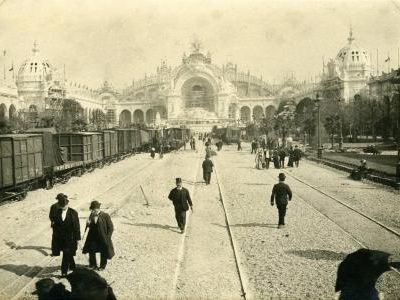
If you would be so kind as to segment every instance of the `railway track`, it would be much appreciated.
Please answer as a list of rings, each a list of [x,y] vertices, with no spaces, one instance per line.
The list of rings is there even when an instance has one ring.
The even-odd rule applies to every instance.
[[[241,287],[241,295],[244,300],[248,299],[252,299],[253,297],[252,293],[249,287],[248,280],[246,274],[240,265],[242,265],[239,253],[238,252],[238,247],[235,240],[233,233],[231,229],[231,223],[228,211],[227,212],[226,206],[224,201],[225,195],[222,185],[220,182],[218,174],[217,168],[215,165],[215,174],[217,185],[218,185],[219,195],[223,210],[225,219],[226,227],[228,232],[230,243],[233,253],[235,261],[236,269]]]
[[[286,174],[292,178],[323,196],[333,201],[348,210],[360,216],[369,222],[373,223],[378,227],[383,229],[400,242],[400,233],[397,231],[387,226],[381,222],[357,209],[337,198],[325,192],[319,188],[292,174],[286,170],[283,170]],[[369,246],[358,238],[349,230],[345,228],[331,216],[317,208],[308,201],[301,196],[296,192],[293,194],[300,199],[309,207],[320,214],[327,218],[339,228],[343,232],[360,246],[364,248],[372,248]],[[400,272],[394,268],[390,268],[399,276],[400,276]],[[268,174],[272,177],[270,173]]]
[[[228,211],[226,209],[224,201],[224,193],[223,188],[220,181],[218,177],[217,168],[214,160],[214,167],[215,181],[217,185],[218,189],[218,196],[221,204],[229,241],[229,245],[232,252],[235,263],[236,270],[234,271],[237,275],[237,277],[240,284],[240,288],[241,292],[238,298],[245,299],[250,299],[252,298],[247,282],[247,278],[244,271],[242,269],[241,265],[240,257],[238,253],[238,248],[235,241],[233,234],[230,227],[230,219]],[[187,244],[187,230],[182,238],[181,242],[179,246],[178,257],[178,262],[174,273],[173,284],[172,288],[167,298],[172,300],[177,298],[178,281],[182,271],[183,266],[182,266],[185,256],[185,247]],[[195,171],[193,178],[195,183],[196,175],[198,174],[201,163],[199,163],[199,168],[195,168],[196,172]],[[193,196],[195,193],[195,185],[191,188],[190,192]],[[190,225],[189,221],[188,214],[187,221],[187,225]],[[200,149],[199,153],[202,153],[202,149]],[[192,297],[196,295],[190,295]]]
[[[45,272],[47,267],[59,257],[53,257],[45,256],[44,258],[36,262],[35,261],[35,266],[29,268],[15,280],[11,281],[0,289],[0,298],[4,297],[7,299],[20,299],[24,294],[38,279]],[[154,171],[153,168],[148,167],[154,163],[153,159],[151,161],[140,168],[135,175],[140,177],[141,179],[136,182],[129,190],[124,192],[124,195],[114,200],[113,205],[117,204],[113,209],[108,211],[110,215],[112,215],[123,207],[129,199],[130,192],[139,187],[142,180],[152,175]],[[116,182],[111,186],[97,195],[98,198],[111,191],[129,178],[133,178],[131,173]],[[40,231],[35,233],[35,235],[23,241],[22,243],[28,242],[43,233],[48,229],[48,226],[43,226]],[[83,203],[76,208],[86,205],[88,203]],[[165,159],[162,163],[166,163],[169,159]]]

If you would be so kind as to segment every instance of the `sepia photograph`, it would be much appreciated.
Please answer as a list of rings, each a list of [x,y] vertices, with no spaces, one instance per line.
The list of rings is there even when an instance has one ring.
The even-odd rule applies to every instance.
[[[0,0],[0,300],[159,300],[264,300],[400,300],[400,0],[4,0]]]

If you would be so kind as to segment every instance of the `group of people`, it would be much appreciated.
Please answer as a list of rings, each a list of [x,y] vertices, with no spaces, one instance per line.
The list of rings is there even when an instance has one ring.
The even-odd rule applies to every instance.
[[[285,160],[287,156],[288,158],[287,167],[295,167],[293,166],[299,167],[299,163],[302,156],[302,152],[297,145],[295,147],[291,146],[288,148],[280,147],[282,148],[276,148],[272,150],[265,147],[258,147],[255,151],[254,149],[255,154],[255,158],[256,168],[261,169],[265,168],[268,169],[271,161],[274,165],[276,169],[285,168]],[[252,151],[253,154],[253,148]]]
[[[78,212],[69,206],[68,196],[60,192],[56,197],[57,202],[51,206],[49,216],[53,233],[51,246],[52,252],[52,256],[60,256],[62,251],[61,274],[62,277],[66,277],[69,271],[75,270],[76,266],[74,258],[77,252],[81,239],[81,233]],[[85,233],[88,231],[86,240],[82,250],[83,254],[89,254],[89,268],[101,271],[105,269],[107,264],[107,260],[114,256],[114,249],[111,239],[113,231],[113,224],[109,215],[100,209],[101,203],[93,199],[89,206],[90,214],[86,223]],[[100,265],[97,264],[96,253],[100,253]]]

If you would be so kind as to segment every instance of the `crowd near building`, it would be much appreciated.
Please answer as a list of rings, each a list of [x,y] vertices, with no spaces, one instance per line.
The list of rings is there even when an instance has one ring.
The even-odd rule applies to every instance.
[[[292,75],[279,84],[268,83],[260,76],[256,76],[247,71],[241,71],[236,64],[229,63],[219,66],[213,62],[210,53],[204,54],[197,43],[193,43],[191,52],[187,55],[183,54],[180,65],[173,67],[163,60],[152,75],[145,75],[143,79],[132,81],[131,85],[121,90],[114,89],[111,82],[105,81],[100,88],[93,89],[66,78],[65,68],[56,68],[43,55],[35,42],[30,57],[21,64],[16,75],[12,67],[13,77],[4,67],[4,76],[0,86],[0,119],[12,121],[16,116],[21,116],[32,127],[39,126],[39,119],[60,109],[66,99],[75,100],[82,108],[82,119],[89,123],[99,112],[105,116],[107,127],[128,127],[134,124],[187,126],[200,130],[210,130],[213,126],[244,125],[268,117],[272,118],[282,107],[283,103],[296,107],[315,98],[315,94],[319,93],[326,98],[333,99],[349,103],[361,95],[373,96],[379,101],[391,101],[400,95],[392,79],[399,76],[398,71],[379,74],[377,69],[372,76],[371,57],[367,50],[357,44],[351,29],[346,45],[340,49],[336,57],[323,63],[323,70],[316,80],[298,82]]]

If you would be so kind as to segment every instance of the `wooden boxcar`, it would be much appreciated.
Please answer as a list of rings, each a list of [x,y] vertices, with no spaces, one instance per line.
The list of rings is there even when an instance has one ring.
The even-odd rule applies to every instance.
[[[110,158],[116,156],[118,153],[118,136],[116,131],[110,130],[104,130],[103,132],[102,130],[103,142],[103,147],[104,151],[103,152],[104,158]]]
[[[27,183],[33,180],[41,178],[43,174],[43,166],[42,157],[43,153],[42,140],[42,136],[34,134],[20,134],[16,135],[0,135],[0,190],[10,187],[15,187],[23,183]]]
[[[95,161],[103,159],[103,149],[102,142],[101,133],[91,132],[80,132],[78,133],[60,133],[55,135],[55,139],[58,146],[61,148],[64,161],[81,161],[85,163],[89,163]]]
[[[127,153],[131,152],[132,147],[131,146],[131,135],[129,129],[117,129],[116,132],[117,132],[118,140],[118,153],[121,154]]]
[[[131,150],[135,151],[139,151],[141,146],[141,142],[140,131],[139,129],[129,129],[131,138]]]

